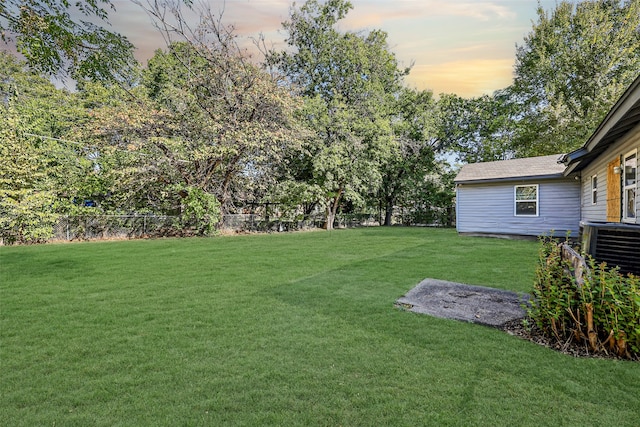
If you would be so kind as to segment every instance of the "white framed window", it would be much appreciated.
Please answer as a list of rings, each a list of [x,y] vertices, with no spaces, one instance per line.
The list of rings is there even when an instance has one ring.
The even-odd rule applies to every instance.
[[[627,153],[624,157],[622,172],[623,194],[623,221],[631,222],[635,222],[636,218],[636,200],[638,183],[637,152],[635,149],[634,151]]]
[[[538,216],[538,209],[539,199],[538,201],[539,188],[537,184],[535,185],[518,185],[514,187],[515,202],[514,211],[514,216]]]
[[[591,201],[592,205],[596,205],[598,200],[598,187],[597,189],[598,183],[598,179],[597,175],[593,175],[591,178]]]

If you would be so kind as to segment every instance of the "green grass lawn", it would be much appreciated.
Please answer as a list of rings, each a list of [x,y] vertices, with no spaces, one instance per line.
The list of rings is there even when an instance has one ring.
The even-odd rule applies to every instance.
[[[460,237],[452,230],[409,228],[370,228],[351,230],[193,239],[108,242],[0,248],[0,425],[7,426],[277,425],[282,426],[476,425],[499,426],[638,426],[640,421],[640,365],[636,362],[573,358],[487,327],[396,310],[394,301],[426,277],[528,292],[531,288],[537,249],[536,242]]]

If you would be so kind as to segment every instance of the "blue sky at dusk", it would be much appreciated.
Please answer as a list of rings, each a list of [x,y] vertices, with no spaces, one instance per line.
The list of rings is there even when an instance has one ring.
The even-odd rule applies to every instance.
[[[511,84],[516,44],[522,44],[524,36],[530,32],[536,19],[538,0],[351,0],[354,7],[340,26],[345,30],[361,30],[382,29],[388,33],[391,50],[395,53],[402,66],[414,65],[405,83],[419,89],[431,89],[435,93],[453,93],[467,97],[490,93]],[[215,14],[224,9],[223,22],[234,25],[239,35],[254,37],[261,33],[276,46],[283,46],[284,35],[281,23],[288,19],[291,0],[210,0],[206,2]],[[128,37],[137,47],[137,58],[145,62],[157,48],[164,47],[164,41],[153,27],[148,16],[137,6],[126,0],[115,0],[116,12],[111,14],[112,29]],[[540,0],[545,11],[554,8],[556,0]]]
[[[435,94],[452,93],[465,97],[487,94],[511,84],[515,58],[516,44],[521,45],[537,19],[536,9],[539,3],[547,12],[555,7],[557,0],[351,0],[354,7],[340,25],[342,30],[365,30],[380,29],[388,33],[390,47],[402,67],[413,65],[411,74],[404,80],[409,87],[432,90]],[[245,44],[253,49],[250,38],[263,34],[268,44],[283,49],[285,36],[281,24],[288,19],[292,0],[194,0],[195,4],[203,3],[217,16],[223,11],[223,23],[235,26],[235,33],[246,38]],[[109,14],[110,29],[126,36],[136,47],[136,58],[144,64],[156,49],[166,47],[165,41],[144,10],[130,0],[111,0],[116,9]],[[137,0],[143,3],[154,0]],[[297,4],[302,5],[305,1],[299,0]],[[194,26],[198,19],[194,16]]]

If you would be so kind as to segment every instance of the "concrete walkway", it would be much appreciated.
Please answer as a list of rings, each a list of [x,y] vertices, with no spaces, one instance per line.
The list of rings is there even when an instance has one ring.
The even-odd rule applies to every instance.
[[[427,314],[438,317],[483,324],[495,327],[501,327],[507,322],[526,317],[526,312],[523,306],[528,303],[529,295],[503,290],[479,286],[475,286],[433,279],[425,279],[404,296],[397,300],[396,304],[401,306],[412,312]]]

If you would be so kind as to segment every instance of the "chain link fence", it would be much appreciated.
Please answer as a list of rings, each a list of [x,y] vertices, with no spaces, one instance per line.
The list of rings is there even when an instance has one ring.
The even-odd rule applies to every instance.
[[[54,227],[54,235],[53,240],[79,240],[102,239],[135,238],[170,235],[175,235],[176,227],[179,223],[179,218],[171,216],[141,215],[98,215],[94,216],[62,216]]]
[[[275,220],[252,214],[237,214],[233,215],[225,215],[222,220],[219,227],[220,229],[233,231],[280,232],[304,230],[323,228],[325,224],[325,218],[321,215],[307,215],[292,219],[287,219],[279,218]],[[334,228],[350,228],[362,226],[373,226],[380,225],[378,218],[374,215],[370,214],[341,214],[336,216],[334,224]]]
[[[54,235],[51,240],[65,241],[101,239],[126,239],[152,237],[170,237],[199,235],[205,224],[193,224],[188,227],[182,225],[179,217],[175,216],[141,215],[95,215],[93,216],[65,216],[60,218],[54,227]],[[222,232],[283,232],[316,229],[324,228],[325,223],[324,215],[305,215],[293,219],[275,218],[275,219],[254,214],[229,214],[223,216],[216,228]],[[334,224],[334,228],[350,228],[368,226],[380,226],[383,219],[379,214],[362,213],[360,214],[337,214]],[[395,212],[393,224],[404,225],[426,225],[421,222],[427,218],[417,218],[406,212]],[[432,226],[447,226],[448,224],[430,222]],[[433,221],[432,217],[427,221]]]
[[[54,227],[52,240],[65,241],[101,239],[125,239],[151,237],[184,236],[198,235],[204,224],[196,224],[186,228],[181,225],[179,216],[138,215],[96,215],[94,216],[65,216],[60,218]],[[315,229],[324,227],[324,216],[306,216],[294,219],[270,219],[254,214],[230,214],[223,216],[221,222],[216,226],[219,230],[227,232],[282,232]],[[365,214],[350,214],[348,215],[338,215],[334,224],[335,228],[346,228],[381,225],[375,215]]]

